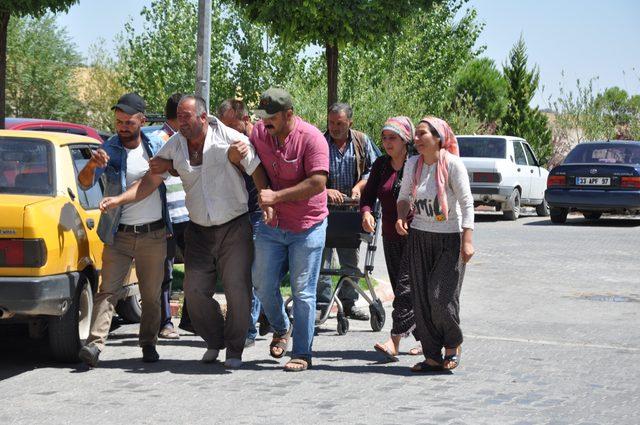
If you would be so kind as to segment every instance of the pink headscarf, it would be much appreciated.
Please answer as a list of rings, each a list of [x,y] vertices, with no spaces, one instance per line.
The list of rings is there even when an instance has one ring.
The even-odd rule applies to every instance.
[[[447,122],[439,118],[429,116],[425,116],[420,122],[425,122],[431,125],[435,129],[439,136],[441,143],[440,153],[436,170],[436,175],[437,195],[441,210],[444,215],[437,215],[435,220],[442,221],[448,219],[448,208],[447,197],[445,188],[448,183],[448,161],[446,151],[459,157],[459,150],[457,140],[453,132]],[[413,182],[412,194],[415,200],[418,181],[422,173],[424,159],[421,154],[417,161]]]

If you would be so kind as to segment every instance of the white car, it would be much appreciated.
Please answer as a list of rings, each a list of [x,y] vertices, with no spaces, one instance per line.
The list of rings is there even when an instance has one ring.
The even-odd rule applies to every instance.
[[[460,155],[468,171],[475,206],[485,205],[495,207],[497,211],[502,211],[506,219],[515,220],[519,217],[522,206],[534,206],[539,216],[549,216],[549,209],[544,197],[549,172],[539,164],[532,149],[524,139],[510,136],[457,136],[460,151]]]

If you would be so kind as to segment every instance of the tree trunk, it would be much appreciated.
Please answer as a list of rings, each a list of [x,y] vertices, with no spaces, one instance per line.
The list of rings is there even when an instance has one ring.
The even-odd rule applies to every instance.
[[[7,55],[7,48],[8,26],[10,16],[9,12],[4,11],[0,13],[0,129],[5,129],[6,102],[6,77]]]
[[[338,75],[339,71],[338,64],[338,48],[337,44],[331,44],[331,42],[327,42],[325,46],[326,53],[327,75],[327,109],[334,103],[338,102]]]

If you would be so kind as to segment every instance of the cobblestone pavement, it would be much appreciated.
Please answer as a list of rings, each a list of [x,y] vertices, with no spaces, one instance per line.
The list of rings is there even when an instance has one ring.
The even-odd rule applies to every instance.
[[[371,346],[388,335],[390,319],[381,333],[372,333],[368,323],[351,321],[351,330],[345,336],[336,335],[334,318],[324,324],[315,340],[314,369],[303,373],[283,373],[281,362],[268,358],[268,340],[262,339],[245,352],[245,367],[230,373],[219,364],[207,365],[198,362],[204,349],[198,337],[183,335],[179,341],[161,341],[158,348],[163,360],[150,366],[139,361],[135,325],[122,326],[113,333],[97,369],[49,363],[43,344],[5,335],[0,341],[0,422],[5,424],[62,423],[223,423],[246,424],[260,423],[443,424],[638,424],[640,399],[640,219],[602,219],[591,224],[579,216],[571,216],[565,226],[551,225],[548,219],[529,216],[514,222],[502,221],[498,214],[478,214],[475,236],[477,254],[468,268],[462,294],[462,322],[465,335],[461,366],[451,375],[414,375],[407,369],[419,359],[403,353],[398,363],[384,363]],[[381,252],[376,262],[376,276],[386,279]],[[414,345],[413,341],[404,341],[405,352]]]

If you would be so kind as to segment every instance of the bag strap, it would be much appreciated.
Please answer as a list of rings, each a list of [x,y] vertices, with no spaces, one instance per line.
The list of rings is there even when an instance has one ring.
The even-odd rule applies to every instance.
[[[352,136],[351,138],[354,145],[354,150],[356,162],[356,166],[355,181],[356,183],[360,181],[361,177],[364,173],[365,165],[365,159],[366,155],[365,152],[366,138],[365,134],[359,131],[355,130],[350,130]]]

